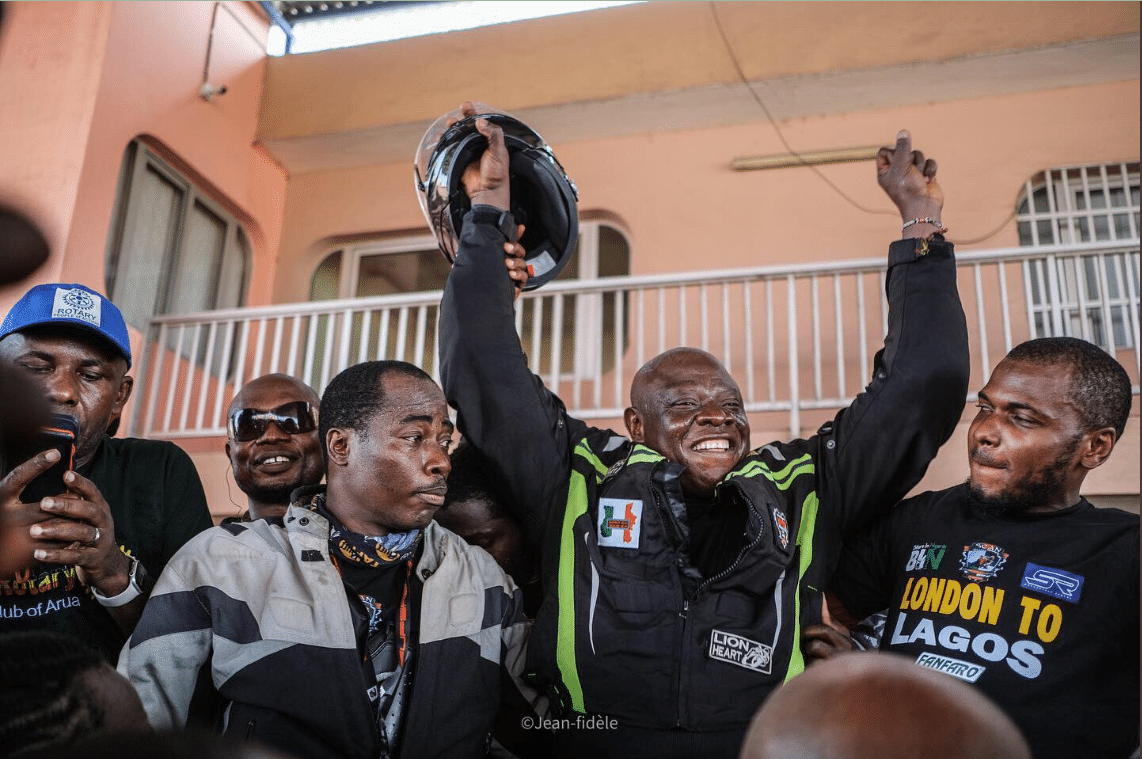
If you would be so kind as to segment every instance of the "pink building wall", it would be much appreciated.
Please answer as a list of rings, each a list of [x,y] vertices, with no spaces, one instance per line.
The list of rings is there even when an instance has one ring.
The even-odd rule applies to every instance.
[[[49,260],[24,281],[0,288],[0,312],[5,312],[29,287],[42,282],[76,281],[106,293],[105,264],[106,250],[124,151],[133,139],[140,138],[244,224],[252,246],[248,304],[269,303],[282,224],[287,174],[261,147],[254,144],[264,79],[267,21],[254,4],[194,2],[9,2],[0,54],[0,200],[24,211],[43,228],[50,247]],[[199,96],[210,43],[209,81],[227,86],[227,93],[208,102]],[[140,353],[141,335],[132,329],[133,351]],[[136,387],[132,404],[143,388]]]
[[[361,48],[268,60],[263,52],[268,23],[256,3],[212,2],[8,2],[0,51],[0,202],[21,208],[44,228],[51,258],[26,281],[0,288],[3,312],[32,284],[67,279],[105,290],[105,255],[123,150],[139,136],[245,224],[253,246],[249,305],[306,301],[313,272],[334,239],[425,229],[411,186],[412,142],[390,163],[289,173],[260,144],[424,123],[466,98],[484,99],[511,110],[733,83],[735,76],[704,3],[661,3]],[[654,130],[626,136],[587,136],[554,145],[581,190],[581,210],[617,220],[631,238],[633,274],[878,257],[898,224],[867,163],[820,167],[822,172],[860,203],[890,213],[869,215],[846,203],[807,169],[735,173],[727,165],[736,156],[786,152],[760,112],[752,123],[686,129],[664,121]],[[928,101],[785,119],[779,123],[789,143],[802,150],[889,143],[900,126],[913,130],[917,146],[939,159],[953,241],[972,240],[999,227],[999,233],[970,248],[1015,246],[1015,223],[1004,224],[1026,179],[1045,168],[1139,158],[1138,75],[1120,81],[951,98],[936,90]],[[885,31],[903,6],[891,3],[718,4],[749,77],[756,79],[898,65],[1138,32],[1138,5],[1126,3],[926,3],[926,12],[945,13],[956,34],[913,31],[907,41]],[[1118,453],[1087,482],[1091,493],[1138,493],[1139,435],[1137,409]],[[240,501],[218,439],[182,441],[195,458],[217,509]],[[939,487],[963,478],[963,427],[940,454],[924,487]],[[208,102],[199,97],[213,19],[209,81],[227,86],[227,93]],[[847,22],[829,31],[832,44],[805,48],[822,22],[843,11]],[[755,442],[788,433],[757,426]]]
[[[205,2],[12,2],[8,6],[0,53],[0,135],[0,199],[27,210],[44,228],[51,250],[49,260],[26,281],[0,288],[0,309],[6,310],[32,284],[65,279],[103,290],[105,252],[123,152],[132,139],[141,136],[239,219],[250,234],[254,257],[249,303],[267,303],[279,241],[287,177],[285,171],[253,143],[264,80],[266,21],[249,3],[223,2],[217,10],[210,60],[210,81],[228,86],[227,93],[208,102],[199,97],[214,4]]]

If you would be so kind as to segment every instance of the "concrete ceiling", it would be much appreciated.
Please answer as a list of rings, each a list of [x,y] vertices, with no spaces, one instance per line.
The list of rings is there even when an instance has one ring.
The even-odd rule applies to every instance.
[[[1139,35],[1135,34],[1020,50],[855,70],[782,77],[750,83],[777,121],[810,117],[1129,80],[1139,78]],[[744,83],[710,85],[511,110],[513,114],[536,129],[553,145],[634,134],[719,127],[762,121],[766,118]],[[424,120],[409,122],[293,137],[266,137],[261,141],[291,174],[411,161],[428,122]]]

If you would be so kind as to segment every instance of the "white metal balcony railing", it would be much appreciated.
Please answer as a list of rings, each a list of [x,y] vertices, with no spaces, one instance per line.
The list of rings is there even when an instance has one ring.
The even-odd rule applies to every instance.
[[[795,266],[613,278],[587,283],[553,283],[522,298],[517,308],[517,327],[532,367],[580,419],[619,419],[626,406],[630,378],[646,359],[669,347],[693,344],[719,357],[739,383],[749,412],[778,414],[772,427],[802,435],[802,411],[843,407],[865,384],[886,329],[887,309],[883,290],[884,258]],[[234,393],[249,379],[273,371],[299,376],[320,392],[334,375],[353,363],[385,357],[415,362],[437,377],[436,320],[439,291],[404,295],[229,310],[155,318],[148,327],[137,376],[138,398],[132,409],[128,434],[169,439],[225,435],[225,411]],[[1139,362],[1139,241],[958,253],[960,293],[969,322],[973,389],[979,387],[995,364],[1014,344],[1036,336],[1070,334],[1099,342],[1128,367],[1137,395]]]

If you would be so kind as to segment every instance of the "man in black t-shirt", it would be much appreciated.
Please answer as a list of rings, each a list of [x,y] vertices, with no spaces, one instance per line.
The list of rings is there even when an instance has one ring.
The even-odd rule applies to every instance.
[[[832,586],[835,616],[849,623],[887,607],[888,616],[880,649],[908,654],[918,664],[975,684],[1009,713],[1025,734],[1036,759],[1126,757],[1139,744],[1139,517],[1121,510],[1093,507],[1079,492],[1086,475],[1107,460],[1124,429],[1131,405],[1131,381],[1121,365],[1098,347],[1075,338],[1044,338],[1020,344],[1002,360],[979,395],[979,411],[968,432],[970,479],[963,485],[911,498],[847,544]]]
[[[72,471],[64,476],[66,491],[29,504],[20,502],[25,485],[59,458],[56,451],[38,453],[0,481],[0,506],[9,529],[26,530],[31,540],[29,554],[19,559],[24,569],[0,578],[0,632],[28,629],[48,629],[82,638],[113,664],[140,615],[155,577],[182,543],[211,524],[203,488],[190,457],[173,443],[108,437],[108,425],[121,414],[132,389],[130,344],[126,325],[117,307],[97,292],[78,284],[50,284],[33,287],[14,305],[0,326],[0,359],[26,374],[43,392],[52,411],[72,416],[79,424]]]

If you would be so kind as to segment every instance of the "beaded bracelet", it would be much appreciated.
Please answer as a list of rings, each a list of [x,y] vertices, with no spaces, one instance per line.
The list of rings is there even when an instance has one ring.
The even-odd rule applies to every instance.
[[[938,234],[944,234],[948,232],[947,228],[943,226],[941,221],[928,217],[922,217],[909,220],[903,224],[902,231],[913,225],[921,223],[926,223],[934,225],[938,230]]]

